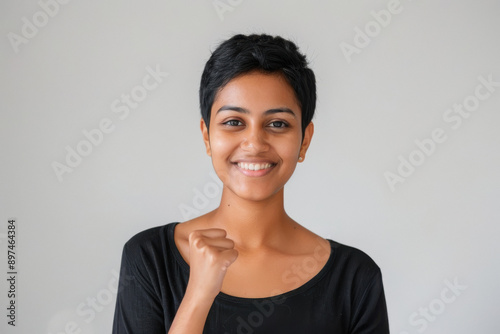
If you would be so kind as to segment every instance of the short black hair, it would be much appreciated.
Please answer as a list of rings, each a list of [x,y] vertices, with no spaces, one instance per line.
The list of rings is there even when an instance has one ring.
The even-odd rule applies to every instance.
[[[279,36],[272,36],[265,34],[256,34],[246,35],[238,34],[222,42],[214,51],[205,66],[201,79],[199,94],[201,114],[208,130],[210,123],[211,109],[216,95],[229,81],[238,76],[256,70],[271,74],[276,73],[282,74],[294,91],[302,111],[302,136],[304,136],[305,129],[312,119],[315,111],[316,103],[316,85],[314,72],[309,68],[306,56],[299,52],[298,48],[294,43]]]

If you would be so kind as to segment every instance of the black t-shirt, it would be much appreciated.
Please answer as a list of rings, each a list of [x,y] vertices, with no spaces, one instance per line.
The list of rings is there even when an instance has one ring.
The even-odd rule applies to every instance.
[[[380,269],[369,256],[359,250],[330,240],[331,252],[326,264],[316,276],[298,288],[269,298],[240,298],[221,293],[216,297],[207,318],[203,333],[223,334],[278,333],[314,333],[389,334],[388,318]],[[171,223],[163,226],[152,228],[137,234],[126,243],[123,251],[119,286],[113,326],[113,334],[166,334],[169,329],[186,290],[189,276],[189,267],[182,257],[174,242],[174,230],[177,223]],[[284,274],[283,279],[293,279],[295,275],[300,275],[299,268],[291,268],[290,272]],[[303,270],[307,270],[309,264],[305,260]]]

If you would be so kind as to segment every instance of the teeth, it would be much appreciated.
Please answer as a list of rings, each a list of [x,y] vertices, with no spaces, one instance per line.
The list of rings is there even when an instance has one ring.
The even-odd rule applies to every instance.
[[[269,163],[257,164],[259,163],[238,163],[237,165],[241,168],[243,169],[256,171],[269,168],[273,165]]]

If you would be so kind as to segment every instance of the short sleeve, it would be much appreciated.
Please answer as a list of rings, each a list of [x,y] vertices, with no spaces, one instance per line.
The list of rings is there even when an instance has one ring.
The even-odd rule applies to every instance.
[[[130,249],[130,245],[126,244],[123,251],[121,265],[120,275],[112,334],[166,334],[161,303],[157,293],[151,281],[148,268],[141,259],[139,250]]]
[[[356,307],[352,320],[349,333],[354,334],[389,334],[389,327],[387,309],[381,273],[378,269],[376,273],[366,286]]]

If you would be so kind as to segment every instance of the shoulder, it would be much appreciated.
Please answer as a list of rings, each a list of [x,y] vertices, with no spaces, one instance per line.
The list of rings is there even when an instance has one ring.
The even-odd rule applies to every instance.
[[[380,268],[374,260],[370,256],[360,249],[337,242],[336,241],[328,240],[330,242],[333,261],[333,271],[345,278],[353,283],[366,284],[378,279],[381,277],[381,272]]]
[[[341,291],[341,297],[343,302],[346,307],[345,314],[349,314],[349,333],[389,333],[389,329],[387,317],[387,309],[381,271],[379,267],[371,257],[364,252],[356,248],[344,245],[330,240],[332,247],[332,252],[336,253],[335,259],[336,265],[333,271],[337,271],[338,279],[337,291]]]
[[[337,260],[345,261],[349,261],[350,264],[356,265],[361,265],[370,267],[374,267],[378,268],[378,266],[374,260],[365,252],[355,247],[344,244],[328,239],[332,249],[332,253],[336,253],[336,255],[342,258]]]
[[[169,246],[170,242],[176,223],[170,223],[165,225],[153,227],[140,232],[131,237],[124,245],[123,254],[127,259],[133,261],[139,259],[144,259],[144,255],[157,255],[165,252],[165,248]]]

